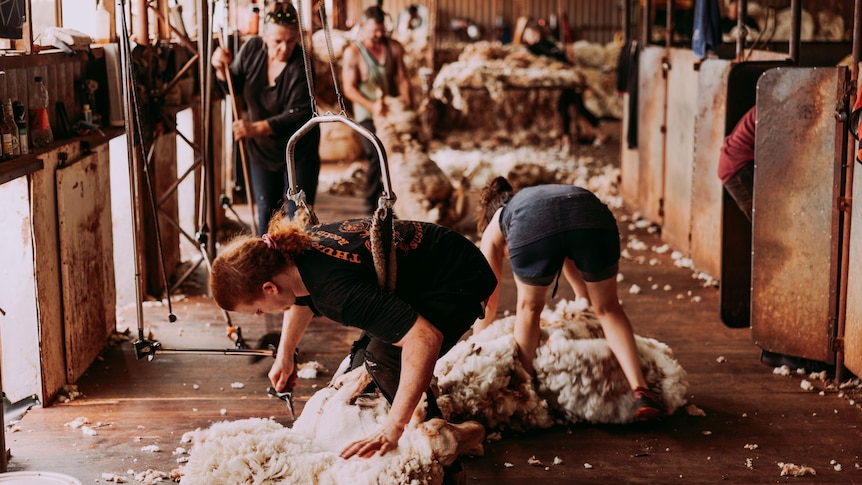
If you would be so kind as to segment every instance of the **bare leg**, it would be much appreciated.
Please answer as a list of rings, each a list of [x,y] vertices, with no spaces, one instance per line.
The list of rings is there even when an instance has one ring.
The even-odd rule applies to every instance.
[[[532,376],[534,370],[533,365],[539,340],[539,334],[540,316],[545,304],[545,297],[549,286],[532,286],[521,283],[516,277],[517,297],[517,302],[514,337],[519,350],[519,357],[526,371]]]
[[[577,299],[586,299],[590,303],[590,299],[586,284],[580,272],[576,267],[573,260],[567,258],[564,260],[563,273],[572,288]]]
[[[593,308],[603,328],[609,346],[620,364],[632,390],[648,386],[642,371],[631,324],[619,302],[616,287],[616,278],[609,278],[599,282],[586,282]]]

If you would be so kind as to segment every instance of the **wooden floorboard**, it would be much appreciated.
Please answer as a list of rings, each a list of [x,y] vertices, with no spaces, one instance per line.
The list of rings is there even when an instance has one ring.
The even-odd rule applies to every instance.
[[[621,263],[620,297],[637,333],[667,343],[689,375],[689,401],[707,415],[694,417],[681,410],[657,425],[593,425],[585,423],[516,435],[506,434],[498,441],[486,443],[484,456],[464,458],[467,483],[525,483],[528,479],[549,483],[737,483],[862,483],[862,411],[859,404],[830,391],[821,394],[800,388],[801,376],[774,376],[772,367],[760,363],[760,350],[752,343],[749,329],[727,329],[719,320],[717,287],[703,287],[688,269],[675,268],[669,254],[652,254],[661,264],[651,265],[625,260]],[[174,451],[184,433],[222,420],[272,416],[284,425],[291,425],[283,402],[266,396],[268,361],[251,364],[247,357],[157,353],[153,360],[136,359],[130,342],[108,349],[77,384],[84,397],[29,411],[6,437],[12,455],[8,469],[64,472],[86,483],[103,483],[102,474],[153,469],[168,471],[178,466]],[[222,315],[207,297],[190,294],[173,305],[179,321],[169,324],[165,306],[145,307],[145,330],[169,348],[229,348]],[[296,393],[296,412],[315,391],[325,385],[357,333],[325,319],[317,319],[300,345],[302,361],[318,361],[330,369],[313,380],[300,380]],[[355,212],[359,200],[323,195],[318,211],[324,221]],[[274,327],[262,317],[233,315],[248,341],[252,343]],[[779,462],[810,466],[818,474],[797,478],[780,476]],[[64,425],[79,417],[102,423],[93,437]],[[512,280],[507,272],[501,311],[513,308]],[[662,245],[658,235],[636,228],[633,235],[651,246]],[[134,311],[125,318],[136,339]],[[644,289],[637,295],[627,292],[632,283]],[[141,451],[147,445],[159,445],[160,452]],[[561,286],[560,297],[571,297],[569,289]],[[528,465],[532,456],[542,465]],[[624,238],[631,233],[623,221]]]

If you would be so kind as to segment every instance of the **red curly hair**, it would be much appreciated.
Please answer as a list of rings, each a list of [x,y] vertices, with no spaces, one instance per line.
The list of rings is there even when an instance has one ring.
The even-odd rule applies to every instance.
[[[228,243],[220,255],[213,261],[210,279],[210,289],[215,302],[222,308],[229,311],[235,310],[239,304],[254,302],[264,296],[262,289],[263,284],[270,281],[299,255],[309,248],[312,242],[312,238],[301,223],[292,221],[280,216],[275,216],[268,225],[268,234],[274,244],[274,248],[269,247],[261,237],[247,235],[238,236]]]

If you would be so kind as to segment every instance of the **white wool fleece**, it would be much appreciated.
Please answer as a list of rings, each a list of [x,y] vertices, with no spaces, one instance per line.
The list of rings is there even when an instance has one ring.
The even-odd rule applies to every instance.
[[[447,418],[474,419],[482,423],[489,429],[512,429],[517,431],[551,426],[555,415],[562,422],[626,423],[633,421],[633,408],[629,384],[603,336],[600,323],[587,306],[585,300],[573,301],[561,300],[553,311],[547,308],[542,312],[540,342],[534,362],[538,385],[538,393],[532,380],[527,377],[516,355],[516,345],[512,336],[515,316],[499,319],[479,334],[459,343],[439,361],[435,370],[441,391],[440,406]],[[669,347],[655,340],[634,336],[647,383],[658,392],[669,413],[683,405],[688,384],[685,371],[674,358]]]

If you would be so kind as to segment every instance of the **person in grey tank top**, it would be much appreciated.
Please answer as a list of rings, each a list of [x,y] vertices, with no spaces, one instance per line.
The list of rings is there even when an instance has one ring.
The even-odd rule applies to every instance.
[[[413,103],[409,80],[407,76],[403,58],[404,48],[397,40],[387,37],[385,27],[385,11],[373,5],[364,11],[358,33],[358,40],[347,47],[344,52],[342,64],[342,77],[344,96],[353,103],[353,113],[355,121],[375,133],[374,118],[379,119],[386,115],[382,96],[399,97],[407,110],[412,109]],[[383,190],[381,175],[380,161],[374,145],[363,137],[362,141],[368,160],[366,188],[364,196],[367,214],[372,214],[377,206],[377,201]]]
[[[659,397],[649,388],[641,368],[631,324],[618,299],[616,278],[620,253],[619,233],[615,218],[609,209],[590,190],[570,185],[543,185],[524,188],[516,193],[504,177],[496,177],[481,192],[477,222],[481,238],[480,248],[498,279],[498,284],[488,303],[484,317],[474,322],[473,333],[479,333],[495,321],[504,257],[509,257],[517,291],[517,307],[514,332],[521,362],[529,374],[534,374],[533,361],[536,355],[540,333],[540,319],[549,287],[564,274],[578,298],[586,298],[600,322],[606,338],[631,387],[635,420],[642,421],[660,418],[665,412]]]

